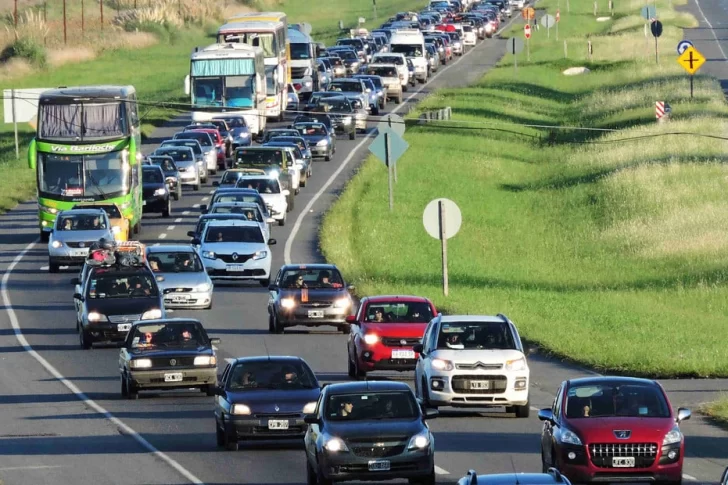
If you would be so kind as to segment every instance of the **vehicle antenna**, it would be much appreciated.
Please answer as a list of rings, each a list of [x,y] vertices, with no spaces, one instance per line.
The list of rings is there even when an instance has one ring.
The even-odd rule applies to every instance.
[[[518,473],[514,463],[513,459],[511,455],[509,455],[509,460],[510,458],[511,463],[514,473],[515,481],[515,485],[520,485],[520,483],[518,479]]]
[[[270,353],[267,347],[267,345],[265,341],[266,340],[263,340],[263,344],[265,348],[266,355],[269,357],[270,357]]]

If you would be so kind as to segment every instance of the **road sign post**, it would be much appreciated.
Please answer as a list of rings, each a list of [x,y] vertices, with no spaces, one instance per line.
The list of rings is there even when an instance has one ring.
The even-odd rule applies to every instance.
[[[407,142],[401,137],[405,130],[404,120],[400,117],[394,114],[389,114],[379,123],[378,128],[379,134],[369,147],[369,151],[385,163],[388,171],[389,203],[390,211],[393,211],[394,202],[393,189],[393,182],[396,176],[396,161],[405,153],[409,146]]]
[[[555,19],[556,25],[555,23],[556,32],[555,30],[556,35],[556,39],[558,42],[559,38],[559,31],[560,13],[560,9],[557,9],[555,17]]]
[[[663,29],[662,23],[659,20],[653,19],[650,26],[652,34],[655,40],[655,55],[656,63],[660,64],[659,63],[658,42],[658,38],[661,36]]]
[[[508,39],[506,46],[506,54],[513,54],[514,58],[514,70],[517,76],[517,54],[522,52],[524,45],[523,41],[517,37],[512,37]]]
[[[547,38],[550,38],[550,28],[554,26],[556,24],[555,17],[547,14],[548,15],[544,15],[541,19],[541,24],[545,27],[547,28]]]
[[[19,149],[19,138],[17,117],[16,106],[16,102],[15,89],[11,90],[12,113],[14,128],[14,137],[16,156],[16,160],[20,160]]]
[[[430,201],[423,212],[423,224],[427,233],[432,237],[441,241],[443,292],[445,296],[449,296],[448,260],[447,240],[457,234],[460,228],[462,221],[462,216],[459,208],[456,203],[449,199],[441,198]]]
[[[394,202],[393,197],[393,164],[391,160],[390,145],[389,138],[391,134],[385,131],[384,134],[385,158],[385,163],[387,167],[388,171],[388,177],[389,207],[390,211],[393,211],[393,206]]]
[[[694,84],[694,75],[706,61],[705,57],[696,49],[691,45],[685,49],[683,53],[678,58],[678,63],[687,71],[690,76],[690,97],[693,98]]]

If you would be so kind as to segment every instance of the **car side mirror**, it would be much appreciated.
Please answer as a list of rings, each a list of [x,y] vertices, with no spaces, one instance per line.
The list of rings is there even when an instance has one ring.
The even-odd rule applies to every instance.
[[[71,279],[71,284],[74,285],[80,285],[80,279],[76,277]]]
[[[197,235],[195,231],[188,231],[187,234],[187,236],[192,238],[196,238]]]
[[[538,419],[541,421],[546,421],[554,424],[555,420],[552,410],[550,408],[546,408],[538,411]]]
[[[191,242],[194,245],[199,245],[201,244],[201,240],[199,238],[195,237],[194,237]]]
[[[200,212],[205,213],[207,212],[208,206],[205,204],[201,205],[200,206]]]
[[[366,88],[366,92],[369,93],[371,92],[371,89],[370,88]]]
[[[316,415],[312,414],[309,414],[304,416],[304,423],[309,424],[318,424],[321,422],[320,421]]]
[[[276,239],[269,239],[268,244],[269,245],[276,245],[277,243]]]
[[[346,323],[351,324],[358,324],[357,319],[355,315],[350,315],[346,317]]]
[[[209,339],[211,344],[216,344],[214,345],[220,344],[221,340],[221,339],[217,337],[213,337]]]
[[[212,186],[217,187],[221,186],[220,185],[219,181],[213,181],[212,184]]]
[[[268,286],[268,289],[271,291],[276,291],[278,290],[278,286],[274,284],[272,284]]]
[[[690,419],[691,415],[691,411],[689,409],[685,408],[678,408],[678,410],[676,420],[679,423],[686,420]]]
[[[286,189],[281,192],[283,196],[288,196],[290,195],[290,191],[287,189]]]
[[[434,419],[438,417],[440,412],[436,409],[429,409],[429,408],[425,410],[423,418],[427,420]]]
[[[78,293],[74,293],[73,297],[75,300],[84,301],[84,298],[82,294]]]
[[[420,343],[416,343],[418,344],[414,344],[412,348],[415,353],[423,354],[423,345]]]

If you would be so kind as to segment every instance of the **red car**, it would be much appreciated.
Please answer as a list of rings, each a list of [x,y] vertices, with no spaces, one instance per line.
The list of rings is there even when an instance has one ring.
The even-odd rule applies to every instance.
[[[662,386],[657,381],[627,377],[589,377],[564,381],[556,394],[552,408],[540,410],[538,416],[544,423],[541,440],[542,465],[544,470],[554,466],[573,482],[648,482],[677,485],[681,483],[685,445],[679,424],[692,416],[688,409],[680,408],[673,415],[672,406]]]
[[[412,296],[374,296],[362,298],[356,315],[349,316],[346,321],[350,324],[351,329],[348,341],[348,359],[349,377],[365,377],[368,372],[381,370],[410,371],[415,369],[418,355],[411,347],[416,344],[420,343],[427,325],[438,314],[434,305],[428,298]]]
[[[198,128],[191,130],[185,130],[190,131],[203,132],[208,133],[211,137],[216,147],[217,153],[217,161],[218,167],[222,170],[226,169],[226,141],[221,135],[218,129],[206,128]]]

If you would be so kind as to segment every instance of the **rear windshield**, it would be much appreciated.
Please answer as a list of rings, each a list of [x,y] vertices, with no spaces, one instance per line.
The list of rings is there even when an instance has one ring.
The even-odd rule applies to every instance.
[[[204,147],[214,146],[210,135],[206,133],[201,132],[197,132],[185,131],[186,132],[177,133],[174,138],[177,139],[193,139],[199,141],[200,145]]]
[[[164,178],[163,173],[156,169],[154,170],[143,170],[142,177],[143,183],[164,183]]]
[[[175,146],[186,147],[191,148],[195,154],[199,155],[202,154],[202,149],[200,145],[201,144],[194,140],[185,141],[187,140],[172,140],[170,141],[166,141],[162,143],[161,147],[171,147]],[[166,155],[169,153],[163,152],[159,152]]]
[[[239,149],[235,151],[236,163],[247,165],[282,165],[283,155],[283,150],[253,150]]]

